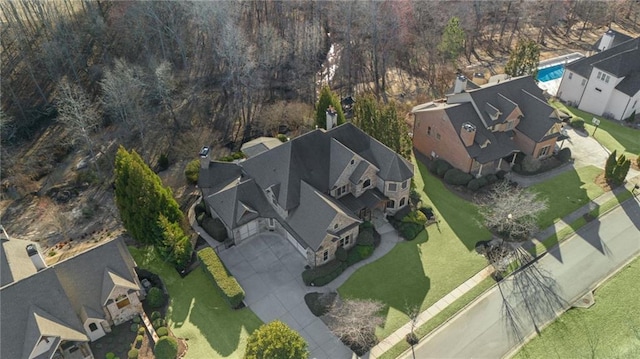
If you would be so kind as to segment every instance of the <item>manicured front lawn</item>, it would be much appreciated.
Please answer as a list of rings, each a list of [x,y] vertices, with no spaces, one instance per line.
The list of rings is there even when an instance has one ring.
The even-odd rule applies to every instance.
[[[539,193],[541,198],[547,199],[548,209],[541,214],[538,219],[538,225],[542,230],[552,225],[560,219],[587,204],[592,200],[604,193],[601,187],[595,184],[594,180],[603,170],[593,166],[587,166],[578,169],[566,172],[548,180],[530,187],[531,190]]]
[[[617,150],[619,154],[624,150],[627,157],[636,158],[640,153],[640,130],[627,127],[622,125],[617,121],[608,120],[603,118],[565,105],[556,101],[551,101],[550,105],[560,109],[575,116],[585,120],[585,128],[588,132],[593,137],[610,151]],[[594,117],[601,120],[598,128],[594,135],[595,126],[591,124]]]
[[[408,321],[406,314],[406,307],[417,305],[424,310],[485,267],[487,261],[474,251],[476,242],[489,239],[491,235],[487,230],[479,225],[480,218],[475,206],[448,191],[439,180],[429,173],[424,165],[414,161],[415,169],[414,181],[422,195],[424,205],[432,206],[440,220],[439,224],[430,226],[412,241],[398,243],[391,252],[380,259],[356,271],[338,290],[343,297],[376,299],[388,306],[387,318],[384,327],[377,330],[378,338],[384,338]]]
[[[640,286],[640,258],[638,258],[603,285],[595,292],[595,305],[588,309],[572,309],[564,314],[542,332],[540,336],[535,338],[516,354],[515,358],[640,358],[640,303],[637,290]]]
[[[131,253],[139,267],[154,272],[160,276],[168,289],[171,301],[167,314],[168,325],[176,336],[183,338],[188,338],[188,347],[187,358],[238,358],[244,355],[246,340],[250,334],[263,323],[249,308],[237,310],[231,310],[199,267],[182,280],[174,269],[158,257],[153,250],[138,249],[133,247],[128,247]]]

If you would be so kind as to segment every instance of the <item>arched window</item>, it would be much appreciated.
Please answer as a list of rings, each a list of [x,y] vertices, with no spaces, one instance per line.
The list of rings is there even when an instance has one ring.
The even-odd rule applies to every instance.
[[[89,330],[92,332],[96,331],[97,329],[98,331],[98,328],[96,324],[97,323],[90,323],[89,326]]]
[[[402,198],[399,203],[399,207],[401,207],[405,205],[405,198]]]

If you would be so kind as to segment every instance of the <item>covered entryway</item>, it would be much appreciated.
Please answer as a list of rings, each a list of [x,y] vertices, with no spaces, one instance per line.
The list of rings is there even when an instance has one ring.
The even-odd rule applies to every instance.
[[[340,198],[339,201],[353,213],[363,220],[367,221],[371,221],[371,216],[372,210],[379,208],[384,208],[388,199],[386,196],[377,189],[368,190],[358,197],[349,194]]]

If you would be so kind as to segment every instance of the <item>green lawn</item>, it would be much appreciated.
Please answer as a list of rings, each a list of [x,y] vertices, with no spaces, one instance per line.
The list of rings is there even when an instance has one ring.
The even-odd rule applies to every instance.
[[[376,261],[357,270],[338,290],[343,297],[368,298],[382,301],[388,308],[384,327],[377,330],[378,338],[384,338],[407,322],[406,307],[418,305],[423,311],[486,266],[486,260],[474,252],[475,242],[483,240],[488,240],[491,236],[489,232],[479,225],[480,218],[475,206],[448,191],[439,180],[431,175],[423,164],[414,162],[416,170],[414,180],[423,197],[424,204],[433,207],[440,220],[440,224],[430,226],[412,241],[398,243],[388,254]]]
[[[640,302],[638,298],[640,283],[640,258],[638,258],[603,285],[595,292],[595,305],[588,309],[572,309],[564,314],[542,332],[540,336],[535,338],[516,354],[515,358],[640,358]]]
[[[612,121],[577,109],[572,107],[568,107],[561,103],[556,101],[551,101],[550,105],[560,109],[575,116],[585,120],[585,128],[588,132],[593,137],[610,151],[617,150],[619,155],[624,149],[626,157],[635,158],[640,154],[640,130],[635,129],[623,126],[617,121]],[[594,116],[601,120],[600,124],[594,136],[595,127],[591,123]]]
[[[153,272],[161,276],[169,292],[171,301],[167,316],[168,325],[177,337],[188,338],[188,347],[187,358],[237,358],[243,356],[248,336],[263,323],[250,309],[231,310],[216,290],[213,285],[200,269],[195,270],[182,280],[178,274],[170,265],[163,262],[153,251],[128,247],[131,253],[139,267]]]
[[[594,180],[603,171],[595,166],[587,166],[581,168],[563,173],[551,179],[530,187],[531,190],[539,193],[541,198],[547,199],[548,209],[541,214],[538,219],[538,225],[542,230],[552,225],[560,219],[587,204],[592,200],[604,193],[601,187],[595,184]]]

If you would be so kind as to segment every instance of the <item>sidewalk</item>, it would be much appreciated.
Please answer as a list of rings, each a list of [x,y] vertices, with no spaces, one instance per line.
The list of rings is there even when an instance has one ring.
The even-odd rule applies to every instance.
[[[573,222],[580,217],[613,198],[618,194],[627,190],[631,191],[635,184],[640,184],[640,175],[627,181],[625,185],[603,194],[577,210],[561,219],[553,225],[537,233],[532,241],[534,245],[556,233],[563,228],[567,227]],[[466,293],[478,284],[484,279],[492,274],[493,270],[492,266],[487,266],[482,270],[448,294],[426,310],[419,314],[416,328],[422,325],[446,308],[450,304]],[[380,341],[370,352],[370,359],[379,357],[395,345],[405,340],[406,335],[410,333],[411,325],[407,323],[386,338]],[[556,173],[548,177],[559,174]]]

